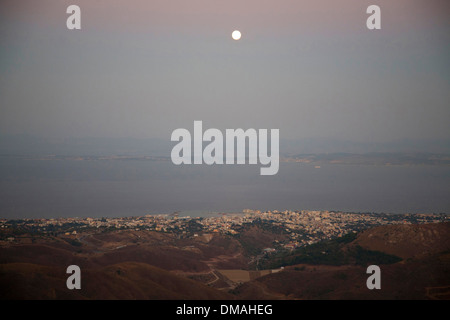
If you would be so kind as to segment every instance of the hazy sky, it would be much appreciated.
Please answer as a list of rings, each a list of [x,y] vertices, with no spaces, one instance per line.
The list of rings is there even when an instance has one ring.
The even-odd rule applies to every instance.
[[[170,142],[170,133],[177,128],[192,129],[194,120],[203,120],[204,128],[280,128],[280,138],[333,138],[372,142],[405,139],[450,138],[450,6],[447,1],[422,0],[368,1],[363,0],[319,1],[254,0],[250,1],[188,0],[133,1],[129,0],[9,1],[1,0],[0,8],[0,134],[28,134],[47,137],[110,137],[163,138]],[[67,30],[66,25],[66,7],[75,3],[81,7],[81,30]],[[367,7],[373,3],[381,7],[381,30],[366,29]],[[233,41],[230,34],[236,29],[242,32],[242,40]]]

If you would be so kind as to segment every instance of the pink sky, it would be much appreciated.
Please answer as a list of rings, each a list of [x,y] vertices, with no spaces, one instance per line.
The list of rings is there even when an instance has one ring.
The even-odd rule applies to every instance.
[[[230,0],[226,1],[214,0],[127,0],[68,0],[64,1],[50,0],[22,0],[3,1],[4,14],[13,20],[26,22],[52,28],[65,25],[66,14],[65,10],[70,3],[81,6],[83,29],[96,31],[111,30],[127,32],[184,33],[212,35],[237,28],[243,30],[243,36],[247,33],[258,35],[266,34],[271,36],[304,33],[308,34],[323,33],[328,34],[364,31],[367,15],[364,10],[371,4],[378,4],[382,10],[382,29],[386,32],[402,32],[419,28],[432,27],[445,19],[446,11],[449,7],[448,2],[439,0],[424,1],[398,0],[369,1],[353,0],[329,1],[261,0]]]

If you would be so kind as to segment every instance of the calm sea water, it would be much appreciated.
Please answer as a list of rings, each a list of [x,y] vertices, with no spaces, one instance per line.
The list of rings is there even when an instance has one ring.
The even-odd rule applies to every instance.
[[[2,157],[0,161],[0,218],[103,217],[110,217],[179,212],[183,215],[204,215],[210,212],[237,212],[247,209],[339,210],[355,212],[414,213],[420,212],[450,213],[450,167],[427,166],[323,165],[317,169],[312,164],[281,163],[279,173],[274,176],[259,176],[259,165],[190,165],[176,166],[169,162],[122,160],[77,161],[73,160],[27,160]]]

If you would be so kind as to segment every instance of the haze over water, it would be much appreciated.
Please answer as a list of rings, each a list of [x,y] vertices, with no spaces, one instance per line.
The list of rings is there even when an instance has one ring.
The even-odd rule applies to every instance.
[[[223,165],[175,166],[169,161],[121,160],[58,160],[31,160],[0,157],[0,217],[9,219],[67,217],[111,217],[180,212],[180,215],[200,216],[211,212],[240,212],[244,209],[275,210],[338,210],[354,212],[415,213],[450,213],[449,186],[450,168],[446,166],[382,166],[360,165],[323,165],[317,169],[313,164],[290,163],[281,162],[279,174],[269,177],[259,175],[259,165]]]

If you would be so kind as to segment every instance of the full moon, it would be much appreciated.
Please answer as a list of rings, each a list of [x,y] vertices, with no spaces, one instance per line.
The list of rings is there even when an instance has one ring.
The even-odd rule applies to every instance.
[[[241,38],[241,34],[240,31],[236,30],[232,32],[232,38],[235,40],[239,40]]]

